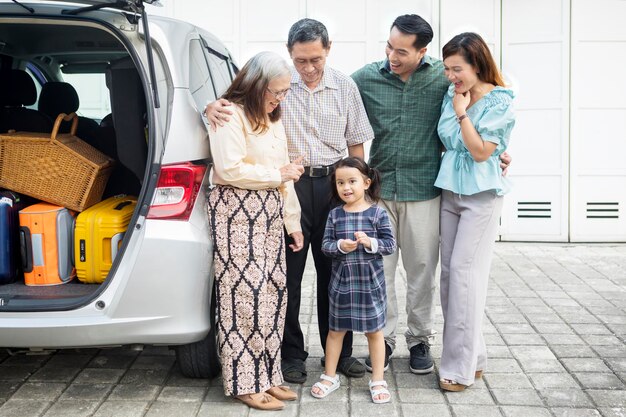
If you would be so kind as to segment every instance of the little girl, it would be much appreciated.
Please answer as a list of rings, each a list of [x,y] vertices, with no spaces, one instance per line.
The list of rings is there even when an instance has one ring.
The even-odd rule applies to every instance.
[[[386,294],[382,256],[392,254],[397,247],[387,212],[374,204],[379,199],[380,179],[378,171],[369,167],[362,159],[350,157],[338,162],[332,177],[334,184],[333,193],[335,198],[344,202],[329,213],[322,244],[322,251],[328,256],[333,258],[331,281],[329,287],[329,331],[325,352],[325,372],[310,390],[315,398],[323,398],[339,388],[340,382],[336,370],[346,331],[364,332],[367,338],[372,365],[372,378],[369,383],[370,393],[374,403],[387,403],[391,399],[384,376],[385,349],[383,331],[386,320]]]

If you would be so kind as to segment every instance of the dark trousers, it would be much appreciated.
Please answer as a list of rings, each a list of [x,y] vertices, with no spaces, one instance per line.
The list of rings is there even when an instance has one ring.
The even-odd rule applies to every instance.
[[[331,176],[313,177],[302,175],[299,181],[295,183],[295,188],[301,207],[301,224],[304,237],[304,248],[298,252],[294,252],[287,247],[286,253],[288,297],[286,319],[282,349],[282,359],[296,359],[305,360],[308,356],[304,344],[304,339],[299,320],[301,297],[301,284],[309,247],[310,245],[313,256],[317,275],[317,306],[318,322],[321,346],[325,349],[329,328],[329,303],[328,288],[330,283],[332,262],[331,258],[324,255],[321,250],[324,231],[329,211],[332,207],[332,201]],[[347,357],[352,356],[352,332],[347,332],[343,342],[341,357]],[[287,236],[287,242],[291,244],[291,240]]]

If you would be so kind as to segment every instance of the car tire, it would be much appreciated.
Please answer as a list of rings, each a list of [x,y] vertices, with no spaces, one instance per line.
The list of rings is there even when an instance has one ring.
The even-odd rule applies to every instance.
[[[189,344],[176,346],[175,348],[178,365],[183,375],[192,378],[215,378],[220,372],[221,368],[217,351],[215,323],[215,291],[213,291],[210,325],[210,330],[206,337],[197,342]]]

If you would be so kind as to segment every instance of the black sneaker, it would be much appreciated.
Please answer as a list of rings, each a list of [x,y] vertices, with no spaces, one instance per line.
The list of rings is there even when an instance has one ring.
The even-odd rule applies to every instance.
[[[386,343],[385,344],[385,354],[384,371],[387,371],[389,367],[389,360],[392,354],[392,350],[390,346]],[[372,372],[371,359],[369,356],[365,359],[364,365],[367,370],[367,371]]]
[[[427,374],[433,371],[434,365],[432,358],[429,352],[430,348],[427,344],[423,342],[419,344],[414,346],[410,350],[410,369],[412,373],[417,374]]]

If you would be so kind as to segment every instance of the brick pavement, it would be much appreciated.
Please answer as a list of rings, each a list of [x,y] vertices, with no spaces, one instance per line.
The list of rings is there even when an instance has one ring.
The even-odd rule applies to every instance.
[[[312,398],[308,391],[321,372],[319,338],[314,310],[314,273],[311,267],[307,268],[301,317],[311,356],[308,361],[309,379],[298,391],[303,395],[281,412],[258,412],[223,396],[220,380],[193,380],[182,377],[176,368],[173,354],[166,347],[151,347],[138,352],[129,348],[68,350],[53,353],[9,355],[0,352],[0,417],[81,417],[86,416],[137,417],[276,416],[378,416],[393,417],[432,416],[485,417],[496,416],[615,417],[626,416],[626,244],[583,245],[527,243],[497,243],[484,330],[490,359],[483,379],[462,393],[443,393],[437,388],[437,375],[415,376],[408,371],[408,352],[401,336],[386,376],[393,396],[391,404],[373,405],[367,391],[367,377],[350,380],[342,377],[342,388],[323,401]],[[359,334],[355,339],[355,356],[365,357],[367,353],[366,339]],[[399,301],[403,303],[404,274],[398,276]],[[436,337],[432,351],[438,363],[441,339]],[[438,309],[437,328],[441,331],[442,319]],[[404,327],[406,318],[400,316],[400,328]]]

